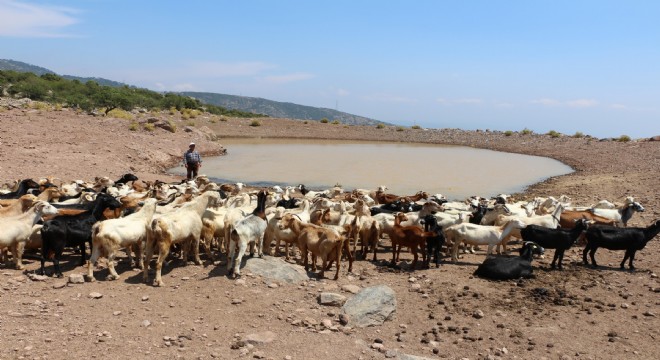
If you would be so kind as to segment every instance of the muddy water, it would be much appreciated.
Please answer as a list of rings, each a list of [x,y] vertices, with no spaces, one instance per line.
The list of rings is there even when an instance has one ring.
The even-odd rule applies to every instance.
[[[440,193],[451,199],[463,199],[471,195],[492,196],[501,193],[514,193],[546,178],[573,172],[570,167],[553,159],[456,146],[424,144],[367,142],[325,140],[259,139],[223,139],[222,143],[228,150],[224,157],[205,158],[200,174],[205,174],[219,182],[240,182],[259,186],[304,184],[311,189],[324,189],[340,183],[346,191],[356,188],[372,189],[385,184],[391,193],[402,194],[413,194],[421,190],[433,194]],[[177,174],[186,174],[182,166],[170,171]]]

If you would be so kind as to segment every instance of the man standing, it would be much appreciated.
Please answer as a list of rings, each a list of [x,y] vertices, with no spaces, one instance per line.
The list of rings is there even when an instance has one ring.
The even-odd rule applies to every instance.
[[[201,157],[197,151],[195,151],[195,143],[191,142],[189,145],[189,149],[185,152],[184,157],[184,165],[187,170],[187,180],[191,180],[196,177],[197,177],[198,173],[198,169],[202,166],[202,162]]]

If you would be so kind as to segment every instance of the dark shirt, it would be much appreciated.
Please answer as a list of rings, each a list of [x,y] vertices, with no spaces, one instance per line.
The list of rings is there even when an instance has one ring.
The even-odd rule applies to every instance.
[[[185,152],[184,157],[184,163],[187,164],[193,164],[200,163],[202,162],[201,157],[197,151],[193,151],[189,150]]]

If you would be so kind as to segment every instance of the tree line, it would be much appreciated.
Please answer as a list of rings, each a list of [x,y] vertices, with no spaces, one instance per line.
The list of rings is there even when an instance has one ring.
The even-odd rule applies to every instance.
[[[267,117],[265,115],[229,109],[209,104],[204,104],[200,100],[174,93],[162,93],[125,85],[120,87],[103,86],[94,81],[88,81],[83,83],[78,80],[69,80],[55,74],[46,73],[40,76],[29,72],[4,71],[0,69],[0,95],[27,98],[32,100],[58,104],[87,111],[104,108],[106,113],[117,108],[128,111],[138,108],[142,108],[150,110],[165,110],[175,108],[180,111],[184,109],[189,109],[205,111],[213,114],[237,117]]]

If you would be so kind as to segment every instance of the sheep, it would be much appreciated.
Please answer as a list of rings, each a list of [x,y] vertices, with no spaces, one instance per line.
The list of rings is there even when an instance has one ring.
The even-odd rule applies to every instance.
[[[94,281],[93,272],[93,265],[101,255],[107,257],[108,268],[110,273],[107,277],[108,280],[117,280],[119,276],[115,270],[114,263],[115,252],[120,248],[127,248],[129,260],[133,266],[131,255],[131,247],[135,248],[136,265],[141,268],[143,266],[142,257],[142,252],[143,242],[146,242],[149,232],[149,226],[155,213],[157,200],[150,198],[145,201],[142,207],[139,211],[125,217],[117,219],[112,219],[94,224],[92,228],[92,253],[90,258],[87,263],[88,269],[87,277],[88,281]]]
[[[268,193],[266,190],[261,190],[258,194],[257,206],[252,213],[235,223],[230,235],[230,239],[227,268],[228,273],[231,277],[236,278],[240,276],[240,266],[242,258],[246,251],[248,246],[256,247],[258,257],[263,257],[263,239],[267,224],[265,210],[265,203]],[[251,249],[251,256],[254,256],[254,249]]]
[[[660,233],[660,220],[657,220],[646,228],[632,227],[634,228],[619,228],[606,226],[590,227],[586,233],[587,244],[583,252],[583,263],[588,266],[587,253],[588,251],[594,268],[598,266],[595,260],[595,253],[598,248],[601,247],[611,250],[625,250],[624,258],[620,265],[620,269],[624,269],[625,262],[629,259],[629,268],[631,271],[635,269],[633,263],[636,251],[643,249],[650,240]]]
[[[217,192],[206,192],[180,208],[170,213],[164,214],[159,217],[152,220],[147,238],[145,249],[145,255],[143,267],[143,278],[144,282],[148,282],[148,272],[149,266],[154,250],[158,249],[158,256],[156,266],[156,275],[154,283],[157,286],[164,286],[161,275],[162,265],[170,250],[172,244],[179,244],[183,243],[184,263],[187,263],[188,257],[188,250],[191,244],[194,255],[194,260],[197,265],[201,264],[199,257],[199,244],[202,228],[202,216],[207,207],[212,206],[218,201],[219,195]]]
[[[554,228],[548,228],[543,226],[528,224],[525,228],[520,230],[522,238],[525,242],[533,242],[547,249],[556,249],[551,265],[551,269],[555,269],[557,260],[559,270],[562,270],[562,264],[564,252],[576,243],[581,234],[587,229],[587,220],[581,219],[576,222],[576,226],[570,230]]]
[[[333,260],[337,260],[336,272],[333,280],[337,280],[340,269],[340,261],[343,242],[342,235],[335,230],[325,227],[312,224],[304,224],[294,215],[290,214],[286,214],[280,221],[278,226],[283,230],[286,228],[291,229],[297,236],[298,246],[302,253],[305,270],[309,272],[309,267],[307,251],[311,252],[314,258],[312,266],[312,271],[316,270],[315,258],[319,256],[322,260],[322,266],[319,276],[324,279],[324,273],[329,261]],[[349,272],[353,269],[349,268]],[[347,226],[346,230],[349,230]]]
[[[533,277],[533,270],[531,263],[534,255],[540,255],[544,253],[544,248],[532,242],[525,242],[520,250],[520,256],[516,257],[494,257],[486,258],[482,264],[480,264],[474,273],[475,276],[493,280],[507,280],[523,278],[529,278]]]
[[[0,245],[0,249],[9,248],[13,255],[16,269],[20,270],[24,269],[22,262],[22,247],[32,233],[32,228],[43,215],[51,215],[57,213],[57,209],[46,202],[42,201],[37,201],[28,211],[16,216],[6,217],[0,218]]]
[[[522,228],[526,225],[516,218],[501,226],[478,225],[469,223],[463,223],[451,226],[445,229],[445,238],[449,241],[453,242],[452,253],[452,261],[456,262],[458,259],[457,253],[459,244],[464,241],[466,244],[481,245],[488,245],[487,255],[490,255],[494,246],[502,243],[506,252],[506,240],[511,231],[515,228]]]

